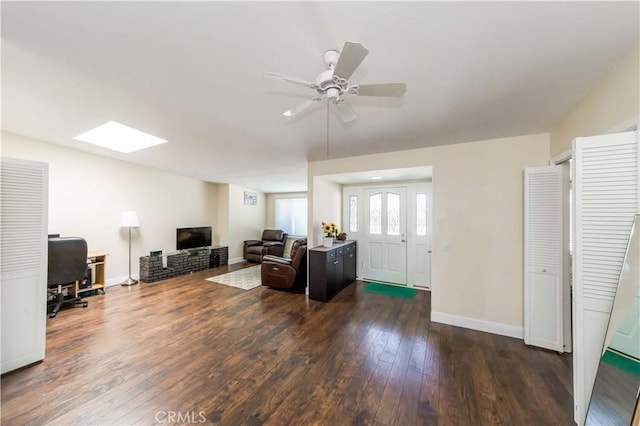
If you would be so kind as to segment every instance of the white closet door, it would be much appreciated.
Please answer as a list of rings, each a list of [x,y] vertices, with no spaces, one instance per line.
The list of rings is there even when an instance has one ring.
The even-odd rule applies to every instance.
[[[565,250],[568,240],[565,223],[568,218],[568,191],[569,187],[568,174],[564,166],[529,167],[525,169],[525,256],[524,339],[526,344],[540,347],[560,352],[564,352],[564,327],[565,299],[563,280],[568,265],[564,265]]]
[[[48,167],[46,163],[17,160],[3,158],[0,167],[1,229],[2,233],[0,267],[1,293],[1,372],[4,373],[43,359],[45,354],[46,327],[47,271],[47,221]]]
[[[612,306],[634,216],[638,211],[638,142],[636,132],[622,133],[575,139],[573,143],[575,165],[574,169],[575,199],[575,244],[573,268],[574,284],[574,397],[575,421],[580,425],[584,424],[586,412],[590,398]]]

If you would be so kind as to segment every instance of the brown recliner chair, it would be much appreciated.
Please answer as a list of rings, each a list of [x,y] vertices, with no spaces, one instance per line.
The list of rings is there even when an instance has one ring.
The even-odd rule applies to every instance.
[[[307,252],[307,239],[299,239],[294,242],[291,249],[291,258],[268,255],[263,257],[261,269],[261,275],[262,285],[278,289],[283,289],[298,292],[303,292],[307,285],[307,264],[306,260]]]
[[[283,256],[284,250],[284,245],[287,235],[284,231],[267,229],[263,231],[261,240],[248,240],[244,241],[243,250],[243,255],[244,259],[255,262],[261,263],[264,255]]]

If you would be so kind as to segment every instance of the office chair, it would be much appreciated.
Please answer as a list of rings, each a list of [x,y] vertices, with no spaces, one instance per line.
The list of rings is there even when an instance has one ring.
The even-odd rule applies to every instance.
[[[86,242],[83,238],[75,237],[55,237],[48,239],[48,263],[47,284],[48,288],[57,288],[56,303],[52,311],[49,315],[50,318],[54,318],[62,307],[71,306],[81,306],[86,309],[88,302],[81,301],[81,298],[76,296],[65,300],[62,288],[63,286],[80,281],[84,278],[87,270],[87,255],[88,251]]]

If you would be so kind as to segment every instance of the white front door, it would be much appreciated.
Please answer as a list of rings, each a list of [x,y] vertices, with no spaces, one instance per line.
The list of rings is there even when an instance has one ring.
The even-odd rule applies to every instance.
[[[363,252],[367,255],[364,261],[363,278],[370,280],[387,282],[406,285],[407,281],[406,242],[406,187],[383,187],[379,188],[365,188],[364,193],[364,218],[363,241],[366,247]]]

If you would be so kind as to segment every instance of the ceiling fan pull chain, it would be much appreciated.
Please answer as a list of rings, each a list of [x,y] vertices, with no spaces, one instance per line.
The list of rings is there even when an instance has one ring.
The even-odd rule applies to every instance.
[[[327,102],[326,113],[326,154],[328,160],[329,158],[329,102]]]

